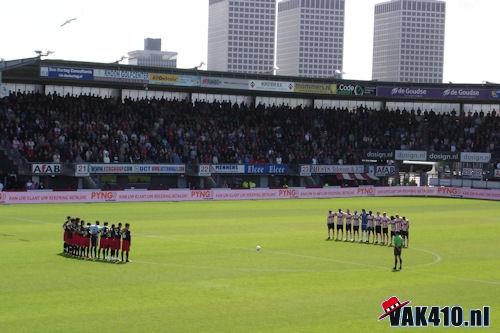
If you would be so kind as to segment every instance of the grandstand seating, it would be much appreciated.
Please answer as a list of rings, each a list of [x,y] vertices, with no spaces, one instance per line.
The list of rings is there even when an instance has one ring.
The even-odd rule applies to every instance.
[[[157,100],[120,100],[86,96],[65,96],[18,93],[0,100],[0,139],[20,151],[30,161],[56,162],[189,163],[306,163],[330,164],[359,162],[363,149],[389,149],[498,152],[500,139],[500,118],[495,112],[460,114],[456,112],[438,114],[432,111],[411,110],[327,109],[252,106],[215,103]]]

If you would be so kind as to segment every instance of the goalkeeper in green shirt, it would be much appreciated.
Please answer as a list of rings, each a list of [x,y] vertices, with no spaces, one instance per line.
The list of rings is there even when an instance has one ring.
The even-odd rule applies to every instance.
[[[396,271],[397,269],[397,263],[399,257],[399,270],[403,269],[402,268],[402,262],[401,255],[403,243],[403,240],[399,232],[397,232],[394,238],[394,250],[395,262],[393,270]]]

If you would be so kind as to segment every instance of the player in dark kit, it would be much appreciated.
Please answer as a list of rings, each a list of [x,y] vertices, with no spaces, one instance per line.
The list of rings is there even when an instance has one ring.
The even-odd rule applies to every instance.
[[[112,247],[111,254],[112,260],[118,260],[119,253],[121,245],[121,228],[122,224],[118,222],[118,226],[114,228],[112,227],[112,232],[111,230],[112,236]]]
[[[361,242],[364,241],[364,238],[368,239],[367,233],[368,227],[368,214],[367,214],[365,209],[362,209],[361,220],[362,222],[361,227],[362,233],[359,241]]]
[[[71,232],[70,231],[71,218],[72,217],[68,216],[66,221],[63,224],[63,242],[64,240],[63,251],[65,253],[70,253],[69,247],[70,247]]]
[[[72,253],[75,257],[79,255],[80,241],[79,227],[80,228],[79,222],[79,218],[75,218],[72,223],[72,228],[71,226],[72,234]]]
[[[116,240],[116,260],[118,260],[120,249],[121,251],[121,239],[122,227],[122,223],[120,222],[117,227],[118,231],[118,236]]]
[[[131,242],[131,238],[130,227],[129,223],[125,223],[125,227],[121,232],[122,237],[122,241],[121,250],[122,248],[121,255],[121,260],[123,263],[124,259],[124,251],[126,254],[126,262],[129,262],[129,254]]]
[[[109,246],[109,237],[108,232],[109,234],[108,222],[104,222],[103,226],[100,230],[100,239],[99,246],[98,259],[100,259],[101,253],[101,249],[103,253],[103,259],[107,259],[108,258]]]
[[[114,237],[116,228],[115,224],[112,224],[109,231],[109,239],[108,241],[110,252],[109,260],[111,260],[114,258],[115,252],[115,239]]]
[[[85,250],[84,255],[88,260],[90,257],[90,247],[91,241],[90,228],[91,224],[89,223],[88,222],[85,228],[84,227],[84,231],[83,235],[84,237],[83,246]]]
[[[80,257],[84,257],[85,253],[85,242],[86,244],[85,237],[85,227],[84,220],[81,220],[80,223],[79,230],[78,228],[79,242],[79,255]]]
[[[375,244],[378,244],[379,240],[379,236],[382,244],[382,217],[380,216],[380,212],[377,212],[375,218],[374,216],[375,234]]]

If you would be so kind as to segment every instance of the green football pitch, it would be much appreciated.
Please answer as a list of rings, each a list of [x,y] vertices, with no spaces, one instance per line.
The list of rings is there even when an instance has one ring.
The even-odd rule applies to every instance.
[[[377,321],[382,311],[381,302],[393,295],[414,305],[462,305],[466,310],[491,305],[491,327],[485,331],[500,332],[500,203],[475,200],[420,198],[354,198],[348,199],[163,203],[126,203],[0,206],[0,332],[365,332],[392,332],[388,320]],[[326,210],[339,208],[381,210],[407,216],[411,221],[409,249],[403,249],[403,271],[392,272],[393,258],[392,247],[326,240]],[[62,256],[62,225],[67,215],[78,216],[88,221],[130,222],[132,231],[131,264],[115,264],[74,259]],[[404,331],[432,331],[436,328],[419,328]],[[465,328],[454,328],[454,332],[471,331]],[[261,252],[255,250],[257,245],[263,246]]]

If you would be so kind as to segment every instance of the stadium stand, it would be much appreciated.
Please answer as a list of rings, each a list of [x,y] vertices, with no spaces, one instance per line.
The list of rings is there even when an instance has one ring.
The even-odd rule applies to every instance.
[[[77,97],[23,93],[16,93],[0,100],[0,136],[3,142],[18,150],[30,161],[57,162],[188,163],[299,163],[326,164],[359,162],[362,149],[394,149],[444,151],[478,151],[498,153],[500,138],[500,118],[496,112],[486,113],[439,113],[417,110],[375,110],[361,107],[354,110],[336,109],[291,108],[284,106],[266,107],[262,105],[250,106],[216,102],[212,103],[169,100],[121,100],[81,95]]]

